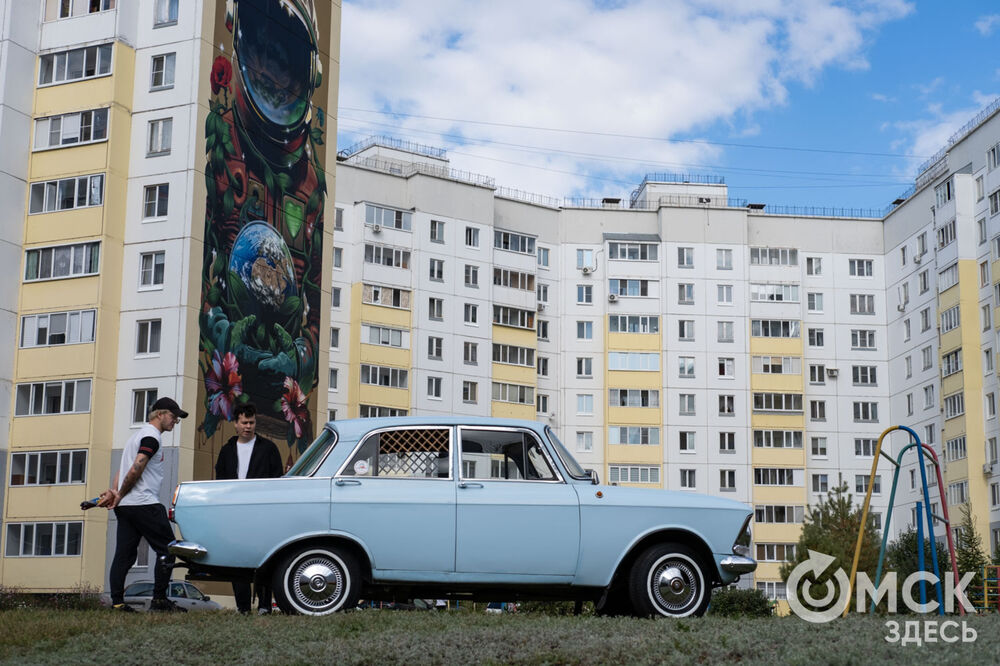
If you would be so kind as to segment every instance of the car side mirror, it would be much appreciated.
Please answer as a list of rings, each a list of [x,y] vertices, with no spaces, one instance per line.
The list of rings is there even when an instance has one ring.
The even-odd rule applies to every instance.
[[[600,481],[599,482],[599,477],[597,471],[592,469],[589,469],[585,472],[589,473],[592,485],[599,485]]]
[[[206,602],[211,600],[211,597],[208,595],[203,595],[202,600]]]

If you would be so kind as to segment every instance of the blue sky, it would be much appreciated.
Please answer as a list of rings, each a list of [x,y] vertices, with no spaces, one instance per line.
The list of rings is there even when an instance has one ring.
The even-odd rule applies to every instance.
[[[600,2],[510,0],[504,3],[451,0],[398,1],[378,0],[343,4],[338,145],[343,148],[370,134],[382,134],[448,149],[453,168],[493,176],[497,184],[554,197],[626,197],[646,173],[664,171],[724,175],[732,197],[773,204],[882,208],[910,185],[918,165],[944,145],[948,137],[1000,94],[1000,3],[982,1],[828,0],[647,0]]]

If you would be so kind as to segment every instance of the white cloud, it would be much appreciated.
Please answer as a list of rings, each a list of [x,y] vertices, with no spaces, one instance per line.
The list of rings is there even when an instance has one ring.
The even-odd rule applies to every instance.
[[[984,36],[990,36],[998,25],[1000,25],[1000,14],[994,14],[990,15],[985,15],[979,18],[974,24],[975,28]]]
[[[718,121],[731,124],[734,136],[754,134],[753,112],[785,104],[788,85],[812,83],[826,68],[866,68],[865,48],[875,30],[913,10],[904,0],[739,0],[642,0],[598,4],[576,0],[485,2],[446,0],[415,2],[380,0],[343,3],[339,125],[348,141],[374,132],[448,148],[453,167],[493,175],[499,184],[552,195],[608,193],[629,188],[637,165],[658,172],[718,158],[718,147],[623,138],[612,134],[651,137],[695,136]],[[426,116],[519,125],[513,128],[396,116],[393,120],[351,109],[377,109]],[[566,153],[623,156],[621,161],[596,160]],[[564,133],[526,129],[522,126],[578,130]],[[579,174],[598,175],[608,180],[588,181]]]
[[[882,93],[871,93],[870,97],[875,101],[886,103],[896,102],[897,101],[895,97],[892,97]]]

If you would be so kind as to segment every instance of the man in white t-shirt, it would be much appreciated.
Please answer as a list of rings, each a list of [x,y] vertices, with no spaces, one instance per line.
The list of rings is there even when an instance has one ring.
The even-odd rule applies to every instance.
[[[164,454],[161,448],[162,431],[170,432],[177,422],[189,415],[171,398],[159,398],[151,408],[147,422],[128,440],[123,451],[120,466],[111,488],[102,493],[99,505],[114,509],[117,520],[116,548],[109,575],[112,605],[115,610],[130,611],[135,610],[124,603],[124,585],[129,568],[136,559],[137,551],[141,538],[145,539],[157,555],[154,571],[154,587],[150,611],[185,611],[167,599],[167,590],[175,557],[168,553],[168,545],[175,537],[164,506],[158,498],[164,473]]]
[[[275,478],[282,476],[284,472],[281,457],[276,445],[270,440],[256,434],[256,409],[252,403],[246,403],[236,407],[234,411],[234,424],[237,435],[229,439],[220,450],[216,466],[216,480]],[[251,609],[252,599],[250,583],[243,581],[233,581],[233,588],[238,611],[247,615]],[[257,585],[258,607],[261,614],[271,613],[271,591],[266,582],[260,581]]]

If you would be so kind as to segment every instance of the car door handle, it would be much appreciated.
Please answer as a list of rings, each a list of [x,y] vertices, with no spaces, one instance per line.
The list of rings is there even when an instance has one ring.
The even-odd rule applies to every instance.
[[[338,479],[335,481],[335,485],[340,486],[352,485],[356,485],[360,486],[362,481],[351,479]]]
[[[482,483],[468,482],[460,482],[458,485],[459,488],[482,488],[484,487]]]

